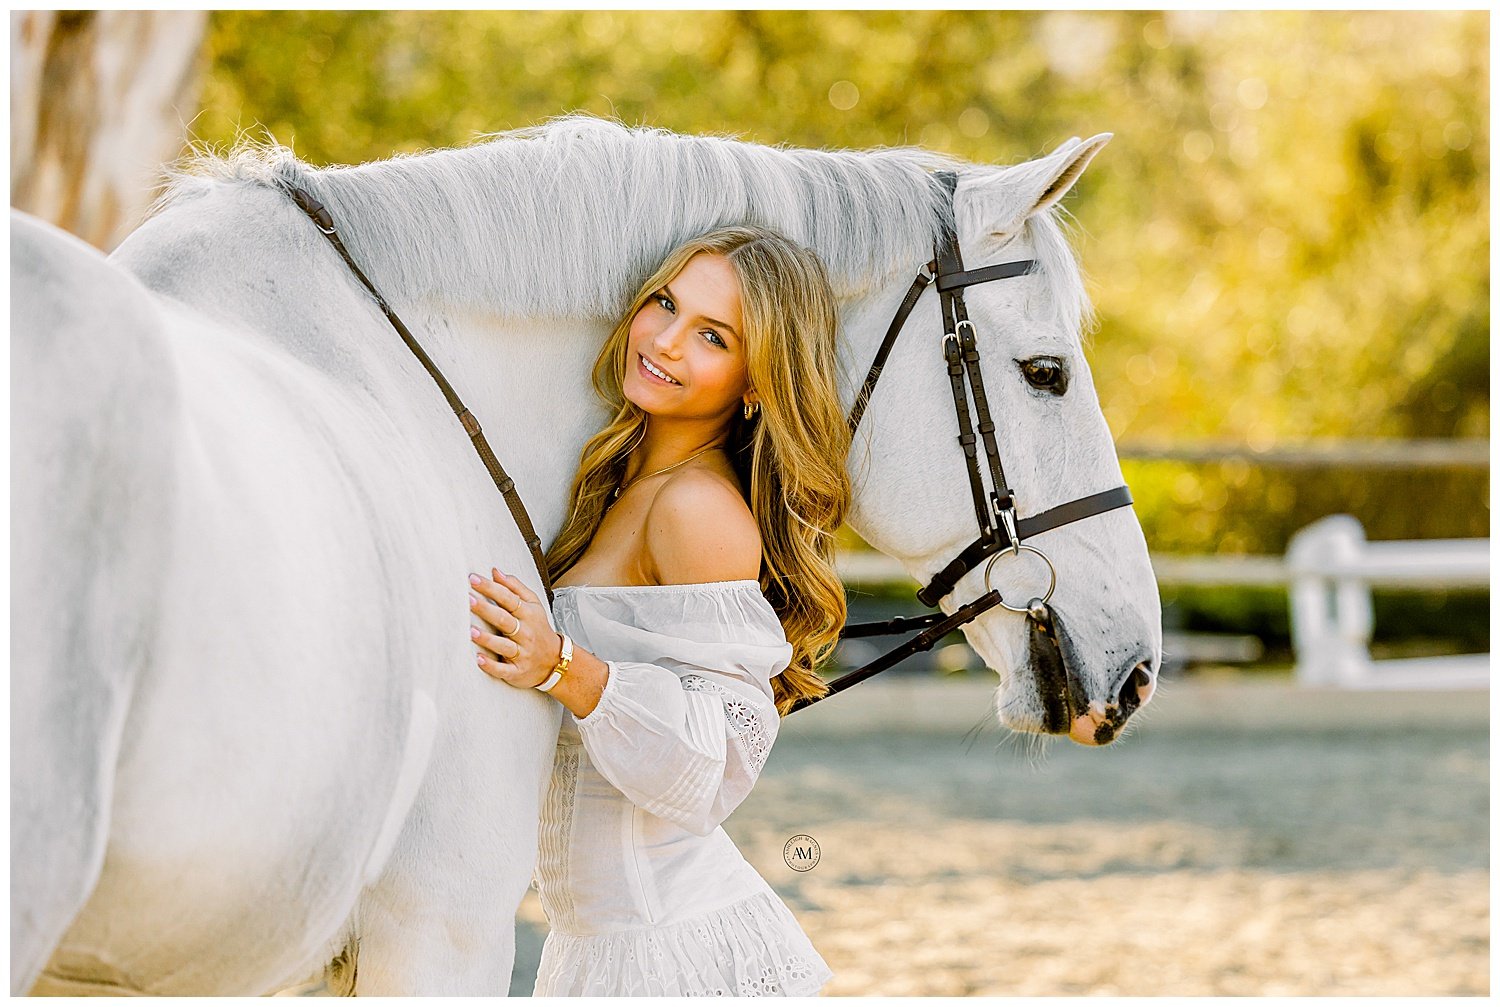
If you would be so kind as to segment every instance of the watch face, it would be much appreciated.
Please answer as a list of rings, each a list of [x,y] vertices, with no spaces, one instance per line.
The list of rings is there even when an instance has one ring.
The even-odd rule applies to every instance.
[[[783,857],[788,866],[795,871],[806,872],[816,867],[821,858],[821,848],[813,837],[804,834],[800,834],[790,838],[784,846]]]

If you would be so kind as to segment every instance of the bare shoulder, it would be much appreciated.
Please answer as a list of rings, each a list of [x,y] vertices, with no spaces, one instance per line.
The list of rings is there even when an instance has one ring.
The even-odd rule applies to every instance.
[[[699,583],[759,578],[762,556],[762,541],[753,513],[736,488],[714,472],[690,469],[673,475],[653,498],[645,521],[645,552],[660,584]]]

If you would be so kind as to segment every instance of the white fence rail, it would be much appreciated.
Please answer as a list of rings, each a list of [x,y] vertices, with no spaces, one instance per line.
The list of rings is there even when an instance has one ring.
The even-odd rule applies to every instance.
[[[1369,542],[1359,521],[1347,515],[1331,515],[1295,534],[1287,551],[1292,630],[1298,681],[1306,685],[1358,688],[1486,688],[1490,680],[1488,654],[1373,661],[1368,650],[1374,627],[1372,586],[1412,588],[1486,587],[1489,583],[1489,540],[1481,539],[1393,541]]]
[[[1334,515],[1317,521],[1294,536],[1286,556],[1230,556],[1153,555],[1152,563],[1160,584],[1284,586],[1288,589],[1297,680],[1304,685],[1370,689],[1427,689],[1488,688],[1489,654],[1373,660],[1369,649],[1374,627],[1372,588],[1485,588],[1489,586],[1489,539],[1367,541],[1359,521],[1347,515]],[[879,553],[843,553],[835,563],[846,584],[893,583],[910,580],[898,561]],[[1225,637],[1233,645],[1222,659],[1253,659],[1258,653],[1244,647],[1244,638]],[[1198,651],[1206,639],[1180,633],[1168,649]]]

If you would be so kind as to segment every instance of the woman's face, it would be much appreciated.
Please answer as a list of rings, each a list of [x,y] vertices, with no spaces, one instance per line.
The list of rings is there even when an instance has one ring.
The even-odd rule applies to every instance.
[[[675,276],[650,296],[631,321],[628,338],[629,352],[622,389],[626,398],[651,415],[728,421],[734,410],[741,408],[747,385],[739,284],[730,263],[721,255],[702,253],[693,256]],[[666,380],[650,372],[646,361],[672,379]]]

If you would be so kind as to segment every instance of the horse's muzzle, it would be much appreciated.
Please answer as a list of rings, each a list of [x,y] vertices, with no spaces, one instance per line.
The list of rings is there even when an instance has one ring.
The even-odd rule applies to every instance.
[[[1043,713],[1041,728],[1047,734],[1066,735],[1077,743],[1094,746],[1109,744],[1118,737],[1131,715],[1151,698],[1156,682],[1154,663],[1150,658],[1132,657],[1122,672],[1113,677],[1105,699],[1090,699],[1085,685],[1075,672],[1076,658],[1070,659],[1066,632],[1056,614],[1046,605],[1034,604],[1028,613],[1030,664]]]

